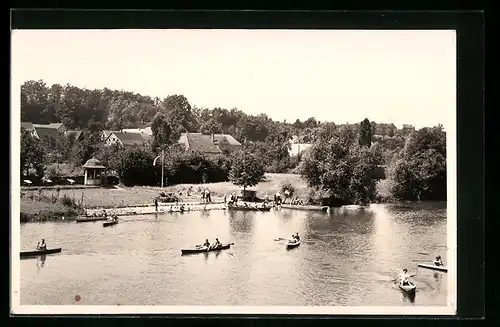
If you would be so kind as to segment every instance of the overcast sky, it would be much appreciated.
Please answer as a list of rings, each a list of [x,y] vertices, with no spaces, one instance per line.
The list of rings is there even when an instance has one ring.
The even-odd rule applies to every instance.
[[[456,110],[456,46],[455,31],[339,31],[268,30],[72,30],[39,31],[14,31],[12,38],[12,86],[19,87],[24,81],[43,79],[48,85],[69,83],[79,87],[120,89],[162,98],[172,94],[184,94],[193,106],[231,108],[236,107],[249,114],[265,113],[275,120],[294,122],[296,118],[304,120],[309,117],[337,123],[358,122],[366,117],[375,122],[392,122],[399,126],[408,123],[418,127],[442,124],[446,127],[453,123]]]

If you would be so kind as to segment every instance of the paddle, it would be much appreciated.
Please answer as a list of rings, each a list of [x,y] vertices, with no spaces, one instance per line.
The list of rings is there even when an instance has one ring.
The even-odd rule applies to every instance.
[[[279,241],[286,240],[288,239],[282,238],[276,238],[278,239],[274,239],[274,241]]]

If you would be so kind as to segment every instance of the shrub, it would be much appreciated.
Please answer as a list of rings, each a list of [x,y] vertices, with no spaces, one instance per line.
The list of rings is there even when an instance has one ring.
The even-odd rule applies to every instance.
[[[284,181],[281,186],[280,188],[282,193],[283,193],[286,191],[288,191],[289,195],[289,197],[293,197],[296,191],[295,187],[288,181]]]

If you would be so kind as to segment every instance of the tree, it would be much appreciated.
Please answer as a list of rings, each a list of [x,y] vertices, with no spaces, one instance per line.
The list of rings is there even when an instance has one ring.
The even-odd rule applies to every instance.
[[[360,147],[355,140],[355,132],[352,126],[344,126],[337,132],[335,137],[326,142],[317,143],[310,148],[305,155],[299,167],[299,171],[310,187],[327,195],[330,204],[366,204],[373,200],[377,195],[376,184],[377,179],[375,174],[377,165],[380,159],[378,155],[365,147]]]
[[[446,135],[441,126],[430,128],[424,128],[414,132],[410,135],[406,141],[403,149],[395,155],[394,161],[389,170],[389,177],[391,181],[390,190],[391,194],[395,199],[402,200],[446,200]]]
[[[370,147],[371,146],[372,138],[372,127],[370,121],[366,118],[360,123],[360,128],[358,142],[360,146]]]
[[[164,149],[168,146],[175,143],[179,136],[172,128],[167,119],[166,115],[160,112],[158,112],[155,116],[152,122],[151,127],[153,135],[152,150],[156,151],[159,149]]]
[[[245,193],[246,188],[254,186],[265,179],[264,177],[265,173],[264,166],[261,160],[255,156],[247,152],[243,151],[236,152],[232,160],[231,169],[229,173],[229,180],[235,185],[243,187],[243,192]]]
[[[174,130],[179,135],[184,132],[192,132],[198,130],[198,122],[196,121],[196,117],[192,110],[192,108],[187,99],[184,95],[170,95],[163,101],[162,105],[164,109],[165,114],[170,125]]]
[[[73,154],[72,159],[74,164],[79,166],[85,164],[85,162],[93,157],[97,153],[101,143],[100,135],[97,133],[92,133],[88,132],[83,134],[79,140],[75,145],[73,149]]]
[[[155,185],[157,180],[155,171],[157,170],[152,165],[154,157],[150,152],[139,147],[132,147],[125,150],[118,165],[118,171],[121,181],[125,186],[142,185]]]
[[[29,171],[32,167],[35,171],[37,176],[42,177],[44,173],[45,167],[46,155],[47,157],[46,151],[41,141],[35,138],[25,129],[21,129],[21,144],[20,148],[21,152],[21,173],[25,175],[29,176]]]

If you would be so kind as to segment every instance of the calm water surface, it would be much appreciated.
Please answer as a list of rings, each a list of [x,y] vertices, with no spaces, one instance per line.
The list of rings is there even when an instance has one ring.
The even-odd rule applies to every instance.
[[[339,209],[330,213],[295,211],[282,209],[269,212],[250,212],[218,211],[178,213],[124,217],[118,225],[103,229],[102,222],[85,223],[65,222],[27,223],[21,225],[21,250],[33,250],[40,238],[46,238],[49,248],[62,247],[63,252],[43,258],[21,260],[21,304],[54,305],[75,304],[75,295],[80,295],[80,304],[133,305],[278,305],[301,306],[333,305],[342,306],[447,305],[447,274],[417,267],[416,262],[429,262],[439,253],[446,264],[446,203],[425,203],[416,205],[377,204],[365,209]],[[212,242],[216,236],[223,242],[235,242],[230,250],[185,256],[181,256],[180,249],[200,244],[207,238]],[[413,298],[402,293],[392,280],[404,266],[416,273],[417,293]],[[280,237],[288,237],[298,231],[302,238],[300,247],[287,251],[283,242],[273,241]]]

